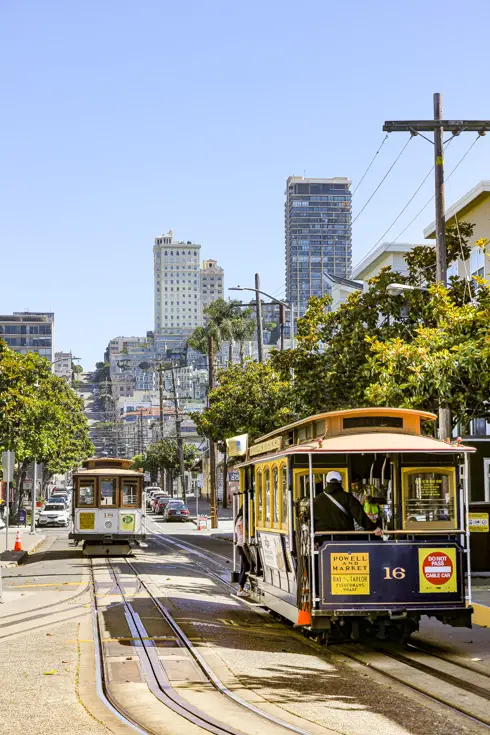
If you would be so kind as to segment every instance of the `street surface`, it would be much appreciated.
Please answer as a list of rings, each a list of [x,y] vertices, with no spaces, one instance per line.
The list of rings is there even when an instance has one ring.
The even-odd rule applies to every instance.
[[[391,735],[481,733],[485,728],[350,658],[349,648],[328,650],[261,610],[234,597],[228,582],[234,548],[229,541],[231,521],[222,520],[218,534],[197,530],[193,523],[170,524],[148,517],[149,538],[128,563],[123,559],[95,559],[93,565],[96,599],[100,617],[108,688],[148,733],[204,733],[204,727],[184,721],[167,707],[149,690],[147,674],[122,604],[137,612],[136,619],[156,645],[158,659],[170,685],[184,703],[242,733],[286,733],[285,724],[308,733],[337,733],[359,735],[369,732]],[[42,529],[47,538],[22,566],[3,570],[5,590],[14,594],[0,609],[0,731],[5,735],[28,731],[37,734],[130,732],[129,726],[118,720],[100,700],[96,685],[94,628],[90,589],[91,561],[68,541],[66,530]],[[425,619],[420,632],[413,637],[415,645],[429,646],[445,657],[466,665],[468,679],[490,675],[490,633],[486,628],[454,629]],[[159,615],[151,596],[160,601],[222,682],[240,698],[284,724],[273,724],[227,700],[204,680],[202,672],[172,640],[173,633]],[[432,677],[419,672],[418,679],[433,687]],[[482,580],[482,599],[488,594],[488,583]],[[440,681],[441,693],[452,684]],[[471,702],[473,694],[461,694]],[[447,666],[439,659],[440,668]]]

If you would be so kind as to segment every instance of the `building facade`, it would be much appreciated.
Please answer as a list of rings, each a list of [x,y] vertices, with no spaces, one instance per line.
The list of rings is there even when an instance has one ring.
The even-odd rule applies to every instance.
[[[64,379],[71,384],[72,376],[72,353],[55,352],[54,357],[54,371],[55,375]]]
[[[154,251],[154,304],[155,336],[167,338],[171,341],[189,336],[195,328],[201,324],[202,317],[200,277],[200,245],[189,242],[174,241],[173,232],[169,233],[155,238]]]
[[[217,261],[213,260],[204,260],[200,275],[200,293],[201,307],[203,312],[207,305],[219,298],[224,299],[224,269],[217,265]]]
[[[4,340],[12,350],[22,354],[34,352],[46,358],[52,363],[54,359],[54,313],[48,313],[14,312],[13,315],[0,315],[0,339]]]
[[[326,272],[346,278],[350,277],[352,253],[351,236],[352,214],[350,180],[346,178],[307,178],[294,176],[287,179],[286,188],[285,217],[286,275],[286,298],[289,303],[294,304],[296,317],[301,316],[306,312],[308,300],[313,296],[322,296],[329,292],[329,286],[323,277]]]

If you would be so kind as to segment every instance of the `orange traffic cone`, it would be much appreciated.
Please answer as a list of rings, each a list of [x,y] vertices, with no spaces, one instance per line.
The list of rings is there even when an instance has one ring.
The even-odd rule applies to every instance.
[[[300,609],[298,613],[297,625],[311,625],[312,621],[311,613],[309,611]]]
[[[23,551],[22,547],[20,530],[17,530],[15,542],[13,551]]]

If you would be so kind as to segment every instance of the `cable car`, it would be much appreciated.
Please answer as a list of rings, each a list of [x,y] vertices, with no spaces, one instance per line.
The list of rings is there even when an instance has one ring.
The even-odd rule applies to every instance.
[[[432,616],[451,626],[471,626],[470,554],[468,525],[467,457],[475,448],[439,440],[425,433],[434,426],[435,414],[411,409],[365,408],[324,413],[287,425],[262,437],[249,447],[245,460],[240,465],[240,491],[235,501],[243,506],[246,547],[251,561],[249,596],[253,601],[316,633],[324,641],[356,639],[370,635],[401,640],[417,629],[422,615]],[[383,536],[379,537],[362,529],[341,532],[314,527],[315,494],[326,490],[326,475],[333,470],[341,476],[344,492],[356,494],[361,503],[372,501]]]
[[[143,495],[143,474],[139,471],[131,470],[132,460],[111,458],[91,458],[82,463],[82,468],[73,474],[74,491],[73,496],[73,527],[69,536],[77,544],[83,540],[85,555],[123,555],[131,553],[131,542],[142,542],[145,538],[145,516],[146,512]]]

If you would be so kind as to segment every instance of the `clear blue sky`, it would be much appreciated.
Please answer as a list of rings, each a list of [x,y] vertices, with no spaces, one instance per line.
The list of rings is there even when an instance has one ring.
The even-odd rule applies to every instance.
[[[114,0],[74,2],[59,0],[3,0],[0,5],[1,120],[1,253],[0,313],[25,309],[56,312],[56,349],[72,349],[88,368],[101,358],[108,339],[118,335],[140,335],[153,327],[152,245],[155,236],[173,227],[176,237],[201,243],[203,257],[215,257],[226,270],[226,285],[253,285],[253,273],[260,270],[263,288],[280,296],[284,290],[283,198],[287,175],[350,176],[355,185],[382,140],[384,119],[432,117],[432,92],[443,92],[446,118],[490,118],[488,43],[490,5],[462,6],[460,2],[354,2],[267,0],[239,3],[228,0]],[[413,140],[388,180],[354,226],[353,262],[372,247],[414,191],[432,164],[432,146],[420,138]],[[478,142],[447,186],[448,205],[483,178],[490,178],[490,135]],[[393,134],[387,141],[372,171],[354,197],[354,214],[361,208],[406,140],[404,134]],[[431,194],[431,179],[386,239],[394,238]],[[449,147],[446,158],[449,171],[473,140],[468,132]],[[430,206],[401,239],[420,242],[423,227],[433,218]]]

